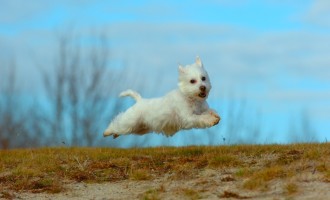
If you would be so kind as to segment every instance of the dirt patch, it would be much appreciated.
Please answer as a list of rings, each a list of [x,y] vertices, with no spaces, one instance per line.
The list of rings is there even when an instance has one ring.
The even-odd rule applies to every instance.
[[[275,199],[279,198],[310,199],[325,199],[330,196],[329,183],[325,182],[315,173],[308,174],[304,173],[289,179],[276,179],[269,182],[262,187],[255,190],[244,189],[244,184],[247,178],[232,178],[233,174],[228,173],[229,170],[218,170],[206,169],[199,172],[196,176],[181,180],[173,179],[173,174],[167,174],[163,177],[152,180],[137,181],[133,180],[127,180],[104,183],[82,183],[84,182],[66,183],[67,190],[58,194],[36,193],[23,193],[8,191],[2,192],[2,199],[38,199],[42,200],[47,199],[129,199],[163,199],[167,200],[174,199]],[[233,168],[231,171],[235,171]]]

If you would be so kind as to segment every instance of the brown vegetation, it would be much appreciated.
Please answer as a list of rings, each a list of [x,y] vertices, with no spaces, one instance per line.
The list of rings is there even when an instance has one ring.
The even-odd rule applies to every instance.
[[[154,180],[160,177],[168,176],[168,180],[191,180],[199,177],[207,170],[221,171],[224,176],[220,178],[220,182],[229,182],[242,181],[242,185],[234,191],[226,190],[217,195],[222,198],[248,198],[243,194],[237,194],[237,190],[265,191],[269,190],[273,181],[282,180],[286,183],[282,186],[283,194],[293,195],[299,192],[299,182],[308,181],[298,176],[305,173],[319,173],[319,181],[329,182],[330,148],[329,143],[321,144],[270,145],[253,145],[249,146],[241,145],[234,146],[204,147],[197,146],[176,148],[168,147],[133,149],[93,148],[50,148],[6,150],[0,151],[0,187],[6,188],[0,195],[4,198],[10,198],[10,191],[40,193],[59,193],[67,190],[66,184],[75,182],[94,183],[114,182],[125,180],[139,181]],[[200,189],[177,187],[175,192],[193,199],[199,198],[209,188]],[[140,197],[147,199],[157,199],[166,190],[164,186],[149,190]],[[199,179],[195,185],[201,187],[215,184],[211,180]]]

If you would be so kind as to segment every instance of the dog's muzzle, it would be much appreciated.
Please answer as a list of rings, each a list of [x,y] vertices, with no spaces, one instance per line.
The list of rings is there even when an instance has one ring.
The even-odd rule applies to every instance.
[[[207,95],[207,93],[205,92],[200,92],[198,96],[202,98],[205,98]]]
[[[203,86],[200,86],[199,90],[200,88],[200,92],[198,96],[202,98],[205,98],[207,95],[206,87],[202,85]]]

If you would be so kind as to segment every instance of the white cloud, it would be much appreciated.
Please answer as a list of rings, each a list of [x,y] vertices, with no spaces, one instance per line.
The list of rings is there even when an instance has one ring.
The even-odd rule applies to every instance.
[[[309,23],[323,27],[329,28],[330,26],[330,1],[326,0],[314,0],[311,5],[310,7],[305,14],[304,19]]]

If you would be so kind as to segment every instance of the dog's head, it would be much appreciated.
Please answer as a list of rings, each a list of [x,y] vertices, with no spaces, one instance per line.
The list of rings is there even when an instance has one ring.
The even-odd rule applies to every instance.
[[[187,97],[199,100],[205,100],[208,96],[209,92],[211,88],[211,84],[209,78],[209,77],[203,66],[201,59],[197,56],[196,59],[195,63],[188,65],[184,67],[181,65],[179,65],[179,88],[182,93]]]

